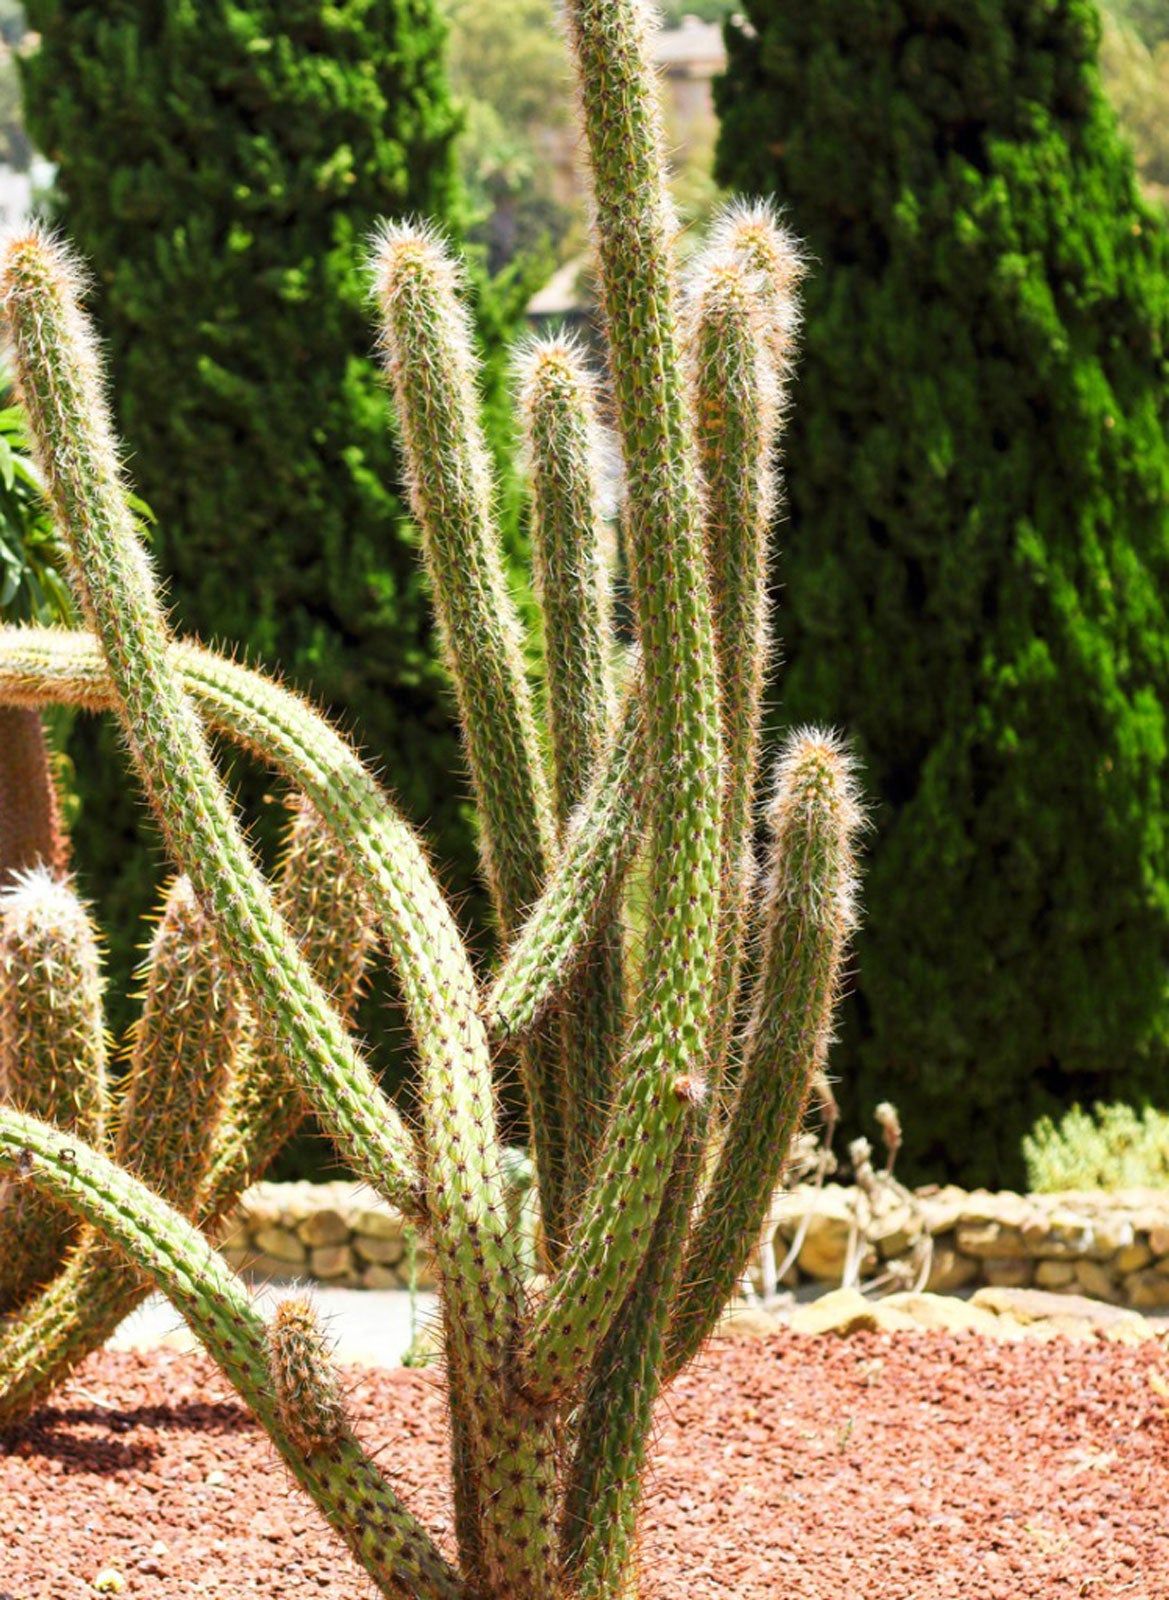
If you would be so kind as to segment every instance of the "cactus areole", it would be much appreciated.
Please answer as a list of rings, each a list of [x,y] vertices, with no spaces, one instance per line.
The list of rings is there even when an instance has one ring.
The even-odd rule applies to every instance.
[[[598,380],[571,342],[536,343],[521,355],[518,379],[547,667],[543,697],[529,683],[521,623],[506,584],[459,270],[427,226],[386,226],[370,249],[373,297],[480,822],[482,862],[505,944],[498,971],[481,982],[423,847],[349,745],[306,702],[241,665],[172,636],[129,505],[78,270],[63,244],[35,228],[12,240],[0,260],[0,298],[17,382],[88,631],[0,628],[0,706],[27,714],[60,703],[115,714],[177,872],[144,964],[143,1003],[120,1093],[107,1085],[99,961],[81,902],[50,865],[0,901],[0,1182],[19,1199],[0,1215],[12,1315],[0,1329],[0,1423],[23,1417],[153,1284],[172,1300],[268,1432],[285,1463],[382,1594],[427,1600],[631,1600],[637,1593],[637,1516],[655,1398],[710,1334],[743,1269],[825,1053],[855,900],[853,845],[859,814],[847,756],[836,737],[810,730],[789,740],[774,780],[764,851],[756,851],[760,709],[769,666],[767,540],[801,259],[765,206],[730,209],[684,283],[677,277],[655,96],[639,0],[569,0],[565,15],[593,181],[597,259],[608,340],[607,396],[624,460],[623,526],[638,644],[624,654],[610,623],[611,550],[597,457]],[[291,1302],[267,1322],[214,1248],[214,1225],[277,1149],[309,1105],[357,1173],[428,1232],[441,1279],[456,1541],[441,1549],[362,1445],[310,1303]],[[379,1089],[346,1020],[373,942],[394,964],[417,1058],[417,1108],[407,1117]],[[298,795],[286,860],[271,886],[257,869],[213,758],[208,731],[269,763]],[[509,1214],[496,1104],[498,1073],[515,1061],[525,1092],[542,1224],[543,1273],[533,1288]]]

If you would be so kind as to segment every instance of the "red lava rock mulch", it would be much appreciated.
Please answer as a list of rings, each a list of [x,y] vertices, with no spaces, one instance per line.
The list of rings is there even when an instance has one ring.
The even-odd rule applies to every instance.
[[[1169,1592],[1169,1364],[1160,1346],[981,1341],[977,1336],[857,1335],[846,1341],[791,1336],[723,1344],[679,1380],[663,1405],[644,1535],[644,1600],[1163,1600]],[[104,1568],[124,1575],[127,1596],[351,1600],[365,1590],[345,1554],[308,1502],[291,1489],[266,1442],[207,1360],[161,1352],[95,1356],[27,1428],[0,1436],[0,1600],[74,1600]],[[361,1428],[401,1490],[449,1546],[442,1401],[433,1373],[354,1371],[354,1404]]]

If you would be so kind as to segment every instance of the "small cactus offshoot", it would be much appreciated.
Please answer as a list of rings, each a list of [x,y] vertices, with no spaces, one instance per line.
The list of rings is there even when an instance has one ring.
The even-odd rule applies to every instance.
[[[45,941],[3,926],[5,970],[25,995],[23,1032],[6,1023],[0,1170],[21,1200],[5,1226],[26,1245],[25,1202],[79,1218],[76,1246],[22,1272],[21,1309],[0,1332],[0,1422],[23,1416],[153,1283],[172,1299],[267,1431],[286,1464],[382,1594],[428,1600],[630,1600],[637,1593],[637,1517],[655,1399],[710,1334],[737,1282],[823,1066],[855,902],[855,783],[839,740],[815,731],[792,735],[778,765],[764,848],[757,856],[761,706],[770,660],[766,573],[785,385],[797,321],[800,254],[767,206],[731,207],[685,283],[679,282],[641,0],[567,0],[565,12],[593,181],[596,247],[610,371],[603,391],[578,347],[555,339],[525,352],[518,382],[547,670],[543,702],[529,680],[520,618],[509,591],[478,407],[475,354],[458,271],[444,243],[426,226],[388,224],[372,244],[372,291],[480,821],[482,863],[504,946],[498,970],[481,982],[423,846],[349,745],[298,697],[246,668],[171,635],[129,505],[77,269],[61,244],[33,229],[0,256],[0,295],[17,381],[88,631],[0,629],[0,706],[27,717],[54,703],[114,712],[178,873],[150,952],[127,1089],[105,1110],[97,959],[70,891],[54,880],[53,969],[70,967],[70,1010],[58,1005]],[[441,1281],[457,1560],[449,1561],[363,1448],[310,1306],[288,1302],[267,1324],[214,1249],[215,1226],[309,1105],[354,1169],[427,1235]],[[381,1091],[345,1018],[372,938],[393,962],[415,1052],[417,1093],[408,1117]],[[269,886],[248,849],[206,735],[242,744],[303,796],[282,875]],[[526,1102],[543,1268],[538,1288],[508,1198],[495,1072],[515,1058]],[[596,449],[603,407],[619,440],[625,489],[620,519],[637,646],[620,644],[609,613],[612,549]]]

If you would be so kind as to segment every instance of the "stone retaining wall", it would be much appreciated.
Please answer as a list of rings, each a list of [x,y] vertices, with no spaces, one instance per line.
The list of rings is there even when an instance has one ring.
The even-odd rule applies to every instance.
[[[916,1287],[929,1239],[932,1258],[923,1287],[941,1293],[983,1286],[1064,1290],[1143,1310],[1169,1310],[1169,1190],[1034,1196],[948,1188],[919,1191],[911,1200],[891,1201],[874,1217],[864,1201],[858,1211],[866,1219],[860,1248],[862,1277],[889,1274],[892,1287]],[[426,1249],[395,1211],[364,1187],[343,1181],[330,1183],[259,1184],[247,1193],[231,1222],[223,1246],[229,1262],[265,1278],[315,1278],[350,1287],[384,1288],[433,1287],[434,1279]],[[779,1195],[772,1212],[773,1248],[781,1264],[806,1217],[806,1227],[795,1265],[782,1280],[785,1288],[813,1280],[829,1286],[840,1282],[859,1204],[855,1189],[830,1184],[818,1192],[806,1188]]]

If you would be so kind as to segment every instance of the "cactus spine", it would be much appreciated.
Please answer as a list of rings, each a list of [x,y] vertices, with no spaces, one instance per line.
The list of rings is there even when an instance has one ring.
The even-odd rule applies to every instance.
[[[521,393],[532,479],[537,589],[544,612],[551,781],[494,523],[467,324],[449,255],[424,227],[388,227],[374,243],[375,293],[432,586],[466,734],[488,880],[505,943],[500,969],[481,986],[424,848],[346,742],[295,694],[166,632],[149,568],[128,514],[90,337],[66,254],[38,232],[18,238],[0,260],[0,286],[22,394],[91,635],[0,628],[0,704],[29,712],[64,702],[115,713],[180,873],[152,954],[147,1001],[114,1155],[19,1108],[0,1109],[0,1172],[77,1211],[87,1232],[59,1274],[0,1335],[0,1421],[21,1416],[152,1281],[169,1294],[267,1430],[286,1463],[383,1594],[441,1600],[634,1600],[639,1494],[655,1396],[714,1327],[823,1061],[852,912],[855,803],[843,751],[827,736],[800,736],[781,763],[766,902],[752,918],[746,892],[767,640],[764,583],[778,397],[794,324],[795,253],[767,210],[738,207],[719,224],[683,317],[639,0],[566,0],[592,176],[614,416],[622,453],[638,658],[615,708],[590,384],[580,352],[556,342],[528,353]],[[267,1326],[205,1238],[306,1103],[315,1107],[356,1168],[429,1231],[441,1280],[459,1568],[450,1566],[361,1449],[311,1307],[289,1304]],[[417,1057],[417,1112],[408,1122],[374,1085],[344,1022],[372,928],[395,963]],[[306,800],[275,896],[251,861],[204,738],[203,722],[271,764]],[[527,1287],[504,1192],[492,1050],[519,1039],[549,1259],[540,1291]],[[639,849],[640,938],[622,951],[623,900]],[[147,1125],[183,1116],[201,1129],[181,1184],[170,1170],[185,1130]],[[753,985],[741,977],[750,932],[759,954]]]

